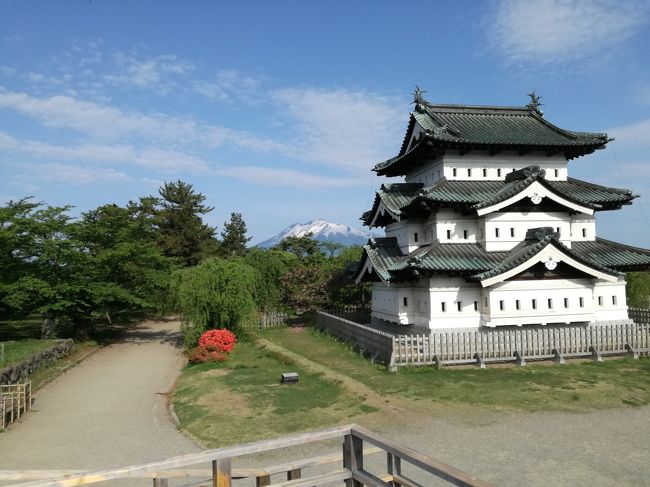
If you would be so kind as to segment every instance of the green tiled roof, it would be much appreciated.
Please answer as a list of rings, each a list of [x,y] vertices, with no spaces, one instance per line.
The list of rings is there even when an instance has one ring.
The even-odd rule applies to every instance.
[[[548,245],[553,245],[565,254],[589,267],[608,274],[636,270],[650,270],[650,250],[636,248],[598,238],[595,242],[574,242],[571,249],[561,244],[552,228],[536,228],[528,231],[527,238],[509,252],[487,252],[477,243],[436,243],[422,246],[408,255],[402,253],[395,238],[385,238],[371,239],[364,249],[364,256],[358,271],[362,270],[368,258],[375,272],[383,281],[400,281],[417,279],[424,273],[462,275],[469,281],[480,281],[504,273],[530,260]]]
[[[633,271],[650,270],[650,250],[634,247],[600,238],[596,238],[596,241],[572,242],[572,249],[582,256],[603,266],[622,271]]]
[[[572,131],[559,128],[545,119],[536,111],[529,107],[508,107],[445,105],[436,105],[423,102],[416,106],[416,111],[411,114],[408,130],[398,156],[376,165],[374,169],[378,174],[391,176],[402,175],[423,162],[423,147],[428,147],[429,154],[435,154],[446,149],[473,150],[509,150],[544,151],[550,153],[564,153],[568,159],[582,156],[604,147],[610,139],[603,133],[592,133]],[[416,121],[424,130],[417,144],[407,153],[408,140]]]
[[[528,261],[549,245],[549,244],[554,246],[574,259],[590,267],[609,274],[615,274],[615,271],[594,261],[595,260],[585,258],[579,253],[563,245],[559,240],[559,236],[551,227],[543,228],[532,229],[528,231],[525,239],[511,250],[505,259],[501,261],[490,270],[471,276],[470,280],[476,280],[481,281],[504,273]]]
[[[384,185],[377,193],[372,209],[364,214],[361,218],[366,225],[370,223],[380,203],[384,203],[393,219],[397,220],[406,214],[421,213],[423,206],[417,203],[425,202],[434,207],[458,207],[466,211],[475,210],[501,202],[517,194],[535,181],[539,181],[545,187],[568,200],[591,209],[600,210],[616,209],[625,204],[629,204],[637,196],[627,189],[610,188],[571,178],[566,181],[550,181],[545,179],[543,172],[533,170],[530,176],[521,179],[511,178],[504,181],[454,180],[440,179],[431,186],[425,188],[419,183],[413,186],[405,184]]]

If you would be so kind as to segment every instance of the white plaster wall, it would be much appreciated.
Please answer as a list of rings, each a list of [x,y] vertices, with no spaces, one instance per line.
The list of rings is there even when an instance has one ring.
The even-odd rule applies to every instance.
[[[485,232],[482,244],[487,251],[508,251],[524,240],[527,230],[542,227],[551,227],[560,231],[560,241],[569,248],[571,247],[571,220],[568,213],[552,212],[509,212],[505,213],[495,212],[478,219],[482,222],[477,226]],[[498,228],[500,237],[495,236]],[[510,233],[514,231],[514,237]]]
[[[595,321],[622,320],[628,319],[625,287],[627,282],[621,277],[618,282],[612,283],[601,281],[597,281],[594,287],[593,294],[593,305],[595,312]]]
[[[470,243],[477,243],[479,231],[478,221],[475,216],[466,216],[461,213],[450,210],[444,209],[438,211],[435,218],[435,230],[436,240],[443,242]],[[450,233],[448,238],[448,230]],[[465,231],[467,235],[465,239]]]
[[[581,214],[578,214],[571,217],[570,223],[571,241],[594,241],[596,237],[596,226],[595,217]]]
[[[491,157],[487,151],[474,151],[461,156],[457,153],[446,153],[442,157],[420,167],[406,175],[406,182],[421,182],[427,185],[432,184],[443,176],[448,179],[463,180],[503,180],[507,174],[515,170],[532,165],[537,165],[546,171],[546,180],[566,180],[568,176],[568,162],[562,155],[556,155],[549,157],[544,153],[537,152],[520,156],[515,152],[501,152]],[[471,174],[467,172],[471,169]]]
[[[432,329],[479,327],[480,323],[480,285],[476,283],[468,283],[463,278],[438,276],[429,279],[429,287],[431,307],[430,318],[427,325]],[[475,301],[479,310],[475,310]]]
[[[385,229],[385,233],[386,237],[396,237],[400,248],[403,253],[407,254],[415,250],[426,243],[430,243],[431,231],[427,232],[428,226],[423,222],[417,222],[401,221],[388,224]],[[427,237],[430,240],[427,242]]]
[[[584,322],[595,321],[595,312],[593,301],[594,279],[580,279],[521,280],[513,281],[506,281],[484,289],[482,293],[482,321],[485,326],[500,326],[538,324]],[[549,308],[549,298],[552,302]],[[519,309],[516,308],[519,301]]]

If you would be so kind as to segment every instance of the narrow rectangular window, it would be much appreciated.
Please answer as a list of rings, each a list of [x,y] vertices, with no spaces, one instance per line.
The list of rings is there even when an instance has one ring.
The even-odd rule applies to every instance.
[[[408,301],[407,297],[403,297],[403,304],[406,308],[408,305]]]
[[[603,306],[603,298],[604,297],[600,296],[598,298],[598,304],[599,306]]]
[[[557,169],[555,169],[554,172],[555,177],[559,177],[559,170]]]
[[[547,301],[548,309],[553,309],[553,302],[552,298],[548,298]]]
[[[418,242],[418,238],[419,238],[418,232],[415,232],[414,235],[414,242]]]
[[[617,296],[612,296],[612,303],[613,305],[617,305]]]
[[[487,169],[484,168],[483,171],[483,177],[487,177]]]
[[[448,240],[451,239],[451,230],[447,230],[446,232],[447,234],[447,238]]]
[[[510,230],[510,235],[511,237],[515,237],[515,229],[511,227]]]
[[[441,303],[441,308],[442,312],[446,312],[446,303],[444,302]]]
[[[484,236],[483,229],[480,229],[479,232],[479,238],[482,240]]]
[[[467,240],[468,238],[468,232],[469,231],[465,230],[463,232],[464,239]]]
[[[504,301],[502,300],[500,300],[499,303],[500,310],[503,311],[504,309]]]
[[[488,297],[484,297],[484,306],[487,308],[489,306],[488,301]]]
[[[457,301],[457,309],[460,313],[462,310],[462,303],[461,301]]]
[[[520,310],[521,309],[520,306],[520,300],[517,299],[515,302],[516,308],[516,310]]]
[[[585,238],[587,237],[587,232],[586,228],[582,228],[582,237]]]
[[[564,298],[564,306],[565,308],[569,308],[569,300],[568,298]]]
[[[497,176],[500,177],[501,177],[502,170],[500,169],[501,168],[497,169]]]
[[[579,305],[582,309],[584,306],[584,299],[585,298],[581,297],[579,299]]]
[[[556,227],[556,232],[559,236],[560,232],[560,227]]]
[[[537,301],[536,299],[532,299],[532,309],[537,309]]]
[[[470,177],[472,176],[472,172],[471,168],[468,168],[467,171],[467,176]]]
[[[458,169],[454,168],[452,170],[452,174],[455,178],[457,175],[457,170]]]
[[[500,234],[499,228],[495,228],[495,237],[498,238],[499,238]]]
[[[474,311],[478,311],[478,301],[474,301]]]

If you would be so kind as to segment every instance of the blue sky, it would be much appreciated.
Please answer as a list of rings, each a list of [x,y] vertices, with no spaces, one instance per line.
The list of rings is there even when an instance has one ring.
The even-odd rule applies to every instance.
[[[642,195],[630,208],[598,215],[598,234],[640,247],[650,244],[650,2],[595,0],[401,2],[375,1],[176,2],[166,1],[5,1],[0,4],[0,201],[31,195],[52,205],[73,204],[77,213],[111,201],[120,204],[156,192],[162,182],[179,179],[192,183],[215,209],[206,219],[219,230],[232,211],[242,212],[254,242],[262,241],[292,223],[321,218],[358,227],[360,214],[370,207],[375,190],[386,180],[369,172],[373,165],[396,154],[402,142],[415,83],[424,88],[430,102],[524,106],[528,101],[526,94],[534,89],[542,96],[546,118],[562,127],[581,131],[605,131],[617,138],[608,149],[570,162],[570,175],[597,183],[628,188]]]

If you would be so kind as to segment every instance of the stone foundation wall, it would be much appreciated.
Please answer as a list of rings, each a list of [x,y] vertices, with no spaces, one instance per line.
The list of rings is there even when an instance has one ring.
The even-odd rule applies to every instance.
[[[72,339],[68,339],[60,341],[53,346],[45,350],[39,352],[16,364],[11,365],[0,370],[0,385],[5,384],[10,384],[19,382],[25,379],[33,372],[39,368],[49,365],[58,359],[68,354],[71,350],[74,343]]]

